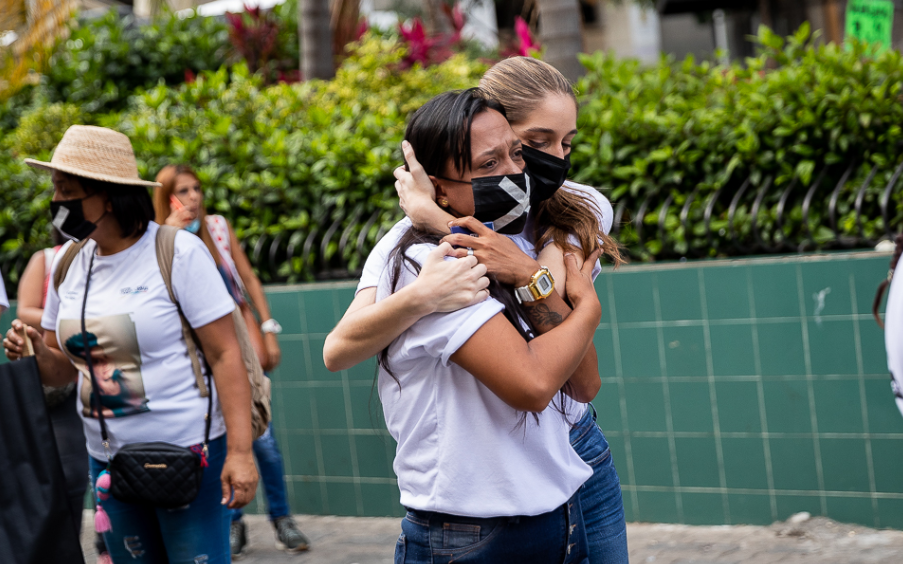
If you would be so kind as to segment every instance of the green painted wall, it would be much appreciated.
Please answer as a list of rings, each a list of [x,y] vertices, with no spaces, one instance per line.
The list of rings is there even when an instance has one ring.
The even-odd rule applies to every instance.
[[[601,274],[595,283],[604,311],[595,339],[603,384],[595,403],[621,478],[628,521],[767,524],[801,511],[871,526],[903,528],[903,419],[892,403],[882,333],[869,314],[876,285],[886,275],[888,255],[862,253],[631,266]],[[383,427],[377,396],[370,402],[375,363],[334,374],[327,371],[322,362],[322,343],[353,297],[354,283],[267,288],[274,313],[283,324],[283,365],[273,374],[276,433],[285,454],[289,487],[295,512],[352,515],[403,515],[391,469],[394,446]]]
[[[861,253],[631,266],[601,274],[595,283],[604,311],[595,339],[603,386],[594,402],[621,478],[628,521],[673,522],[696,524],[767,524],[800,511],[870,526],[903,528],[903,422],[890,393],[882,333],[869,314],[875,287],[887,272],[888,254]],[[274,316],[282,323],[283,363],[273,374],[274,430],[286,459],[286,477],[294,513],[376,516],[403,515],[391,466],[395,447],[383,424],[377,396],[371,396],[375,362],[334,374],[324,369],[322,343],[353,297],[353,282],[267,288]],[[264,511],[262,491],[248,511]]]

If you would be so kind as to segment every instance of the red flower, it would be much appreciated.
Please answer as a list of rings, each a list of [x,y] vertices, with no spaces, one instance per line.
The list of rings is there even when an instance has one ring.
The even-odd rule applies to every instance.
[[[533,41],[529,26],[523,18],[518,15],[515,19],[515,32],[518,39],[518,53],[522,56],[529,56],[532,51],[539,51],[539,44]]]

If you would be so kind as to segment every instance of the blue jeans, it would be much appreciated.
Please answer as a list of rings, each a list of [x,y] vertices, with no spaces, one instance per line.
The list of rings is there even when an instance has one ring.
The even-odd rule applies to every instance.
[[[272,431],[271,423],[264,434],[254,441],[252,445],[258,468],[260,477],[267,500],[268,511],[271,520],[286,516],[290,513],[284,479],[284,465],[282,456]],[[243,516],[242,508],[231,510],[231,521],[239,521]]]
[[[101,502],[112,523],[112,530],[103,534],[104,540],[114,563],[153,564],[164,562],[171,564],[228,564],[231,560],[229,541],[229,516],[227,508],[222,504],[221,475],[226,455],[226,439],[225,435],[208,443],[208,467],[204,469],[200,492],[195,500],[185,508],[170,510],[121,502],[112,497]],[[90,457],[91,484],[106,467],[107,463]]]
[[[570,432],[570,442],[576,452],[593,470],[593,474],[581,487],[579,491],[589,548],[589,560],[591,564],[620,564],[628,562],[628,554],[626,528],[621,490],[618,475],[612,460],[609,446],[601,430],[596,424],[596,413],[591,403],[587,405],[586,413]]]
[[[495,564],[501,562],[524,564],[546,564],[550,563],[587,564],[587,548],[579,497],[576,493],[567,503],[552,511],[538,516],[528,517],[470,518],[438,513],[409,510],[402,522],[402,532],[396,544],[394,564],[444,564],[453,562],[463,564]]]

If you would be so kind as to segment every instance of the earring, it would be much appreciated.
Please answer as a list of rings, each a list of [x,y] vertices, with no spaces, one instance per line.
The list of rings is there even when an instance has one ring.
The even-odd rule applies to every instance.
[[[441,198],[438,200],[438,204],[442,207],[448,207],[449,203],[449,201],[448,200],[444,198]]]

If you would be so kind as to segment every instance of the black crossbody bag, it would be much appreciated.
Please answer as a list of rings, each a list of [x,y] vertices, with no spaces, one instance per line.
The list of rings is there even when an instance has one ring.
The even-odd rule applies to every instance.
[[[100,389],[93,368],[93,360],[86,346],[85,357],[92,384],[94,400],[91,405],[97,410],[103,444],[109,463],[108,469],[111,479],[110,494],[119,501],[168,509],[183,507],[191,503],[199,493],[204,469],[211,426],[212,392],[208,394],[207,413],[205,417],[205,435],[200,456],[189,448],[162,442],[144,442],[125,445],[112,458],[100,395]],[[92,251],[89,265],[81,316],[81,331],[84,344],[88,343],[85,319],[85,312],[94,256]],[[210,368],[207,364],[207,383],[210,390]]]

